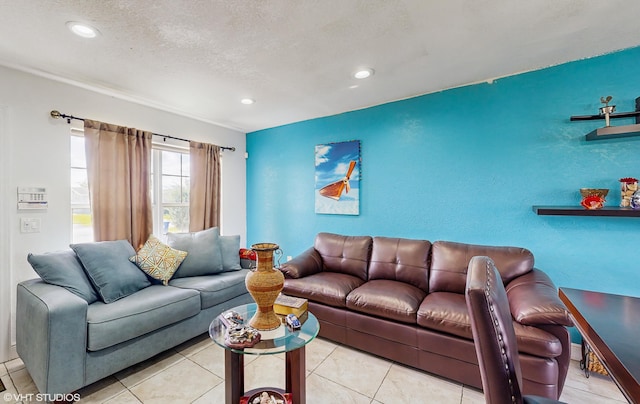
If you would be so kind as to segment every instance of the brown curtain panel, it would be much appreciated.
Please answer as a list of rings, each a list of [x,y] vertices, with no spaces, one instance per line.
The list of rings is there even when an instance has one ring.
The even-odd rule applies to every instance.
[[[134,248],[139,249],[146,241],[153,229],[149,179],[150,171],[152,133],[91,120],[84,120],[84,130],[87,167],[95,241],[128,239]]]
[[[220,147],[215,145],[191,141],[190,144],[190,186],[189,209],[189,230],[193,232],[219,226],[220,222],[220,184],[221,180],[220,167]]]

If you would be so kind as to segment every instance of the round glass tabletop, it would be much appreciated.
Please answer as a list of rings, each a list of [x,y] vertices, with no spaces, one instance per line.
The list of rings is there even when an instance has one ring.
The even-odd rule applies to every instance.
[[[283,323],[277,329],[266,331],[259,331],[261,335],[260,341],[254,346],[241,349],[235,349],[228,346],[225,343],[226,326],[218,315],[209,326],[209,334],[212,340],[218,345],[235,353],[256,355],[273,354],[289,352],[302,347],[309,343],[317,336],[320,327],[317,318],[308,311],[298,318],[302,324],[300,329],[292,330]],[[230,310],[239,313],[246,323],[256,312],[257,305],[253,303],[230,308]]]

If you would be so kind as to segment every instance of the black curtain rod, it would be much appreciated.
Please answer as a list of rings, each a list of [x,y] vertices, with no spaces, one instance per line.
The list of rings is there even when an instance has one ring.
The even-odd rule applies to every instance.
[[[50,113],[51,117],[56,119],[65,118],[68,124],[73,120],[85,121],[85,119],[83,118],[76,117],[72,115],[63,114],[56,110],[52,110]],[[153,135],[165,138],[169,138],[172,139],[186,142],[190,142],[190,140],[185,139],[172,136],[153,133]],[[236,151],[235,147],[220,146],[220,150],[225,150]]]

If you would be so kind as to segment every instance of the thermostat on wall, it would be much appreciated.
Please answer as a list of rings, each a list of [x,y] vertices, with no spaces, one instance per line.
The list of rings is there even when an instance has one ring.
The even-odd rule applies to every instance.
[[[18,209],[22,210],[25,209],[48,209],[48,200],[46,188],[42,187],[18,187],[17,194]]]

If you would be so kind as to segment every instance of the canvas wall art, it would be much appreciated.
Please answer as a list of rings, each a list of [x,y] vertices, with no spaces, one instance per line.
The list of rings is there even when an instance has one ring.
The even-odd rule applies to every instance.
[[[331,214],[354,215],[359,214],[361,158],[360,153],[360,140],[316,145],[315,150],[315,212],[319,214]]]

